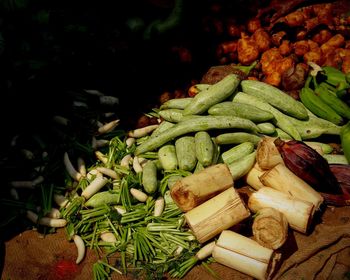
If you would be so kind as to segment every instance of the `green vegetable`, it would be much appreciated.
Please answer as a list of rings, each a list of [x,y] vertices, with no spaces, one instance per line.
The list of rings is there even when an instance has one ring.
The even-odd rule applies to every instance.
[[[252,121],[245,119],[236,117],[228,116],[199,116],[193,119],[188,119],[180,122],[175,125],[171,128],[164,132],[154,137],[148,139],[139,145],[135,150],[135,156],[146,152],[151,151],[160,147],[171,140],[175,139],[175,138],[191,132],[195,132],[204,130],[217,129],[230,129],[234,128],[255,131],[257,131],[257,127]]]
[[[208,111],[209,115],[228,115],[240,117],[248,119],[254,122],[262,122],[270,120],[274,117],[270,112],[263,110],[251,105],[237,102],[226,101],[224,102],[218,103],[210,107]]]
[[[260,133],[267,135],[269,135],[273,134],[276,130],[275,126],[271,123],[266,122],[262,123],[256,124],[259,129]]]
[[[195,140],[193,136],[185,136],[178,138],[175,142],[175,146],[176,154],[178,159],[178,163],[179,169],[188,171],[192,171],[195,167],[197,162]]]
[[[260,137],[254,134],[245,132],[234,132],[230,133],[226,133],[216,136],[215,141],[216,143],[220,145],[229,144],[238,144],[246,142],[250,142],[257,146],[257,145],[261,139]]]
[[[244,142],[242,143],[237,145],[226,151],[221,154],[221,157],[224,163],[229,164],[253,152],[254,150],[254,144],[251,142]]]
[[[240,79],[238,75],[233,74],[229,74],[224,78],[207,89],[199,92],[193,99],[193,100],[184,110],[183,115],[190,115],[201,114],[205,112],[212,106],[227,99],[234,91],[240,83]]]
[[[149,194],[150,194],[154,193],[157,189],[158,188],[157,173],[157,168],[155,164],[152,160],[150,160],[144,165],[142,173],[142,182],[144,190]]]
[[[350,162],[350,121],[342,127],[340,134],[341,144],[343,151],[344,154],[347,160]]]
[[[234,161],[228,165],[230,171],[233,177],[233,180],[236,180],[242,177],[248,173],[251,170],[255,163],[256,159],[256,150],[248,155],[244,156],[241,158]]]
[[[246,93],[254,96],[264,100],[264,101],[277,108],[284,113],[299,119],[307,119],[308,115],[306,109],[292,97],[283,91],[269,84],[260,81],[250,80],[243,80],[241,83],[242,90]]]
[[[85,202],[84,206],[88,207],[92,207],[95,208],[105,204],[110,205],[115,204],[119,204],[120,192],[119,190],[110,190],[108,191],[102,191],[95,194],[89,199]]]
[[[195,148],[196,156],[200,164],[204,167],[205,167],[209,166],[212,162],[214,154],[214,146],[211,138],[209,134],[205,131],[200,131],[195,134]]]
[[[168,100],[161,105],[160,108],[161,110],[168,109],[183,109],[190,104],[193,100],[193,98],[189,97],[185,98],[175,98]]]
[[[178,164],[178,162],[175,147],[173,144],[169,144],[162,146],[158,151],[158,157],[162,166],[164,170],[173,170],[177,168]]]

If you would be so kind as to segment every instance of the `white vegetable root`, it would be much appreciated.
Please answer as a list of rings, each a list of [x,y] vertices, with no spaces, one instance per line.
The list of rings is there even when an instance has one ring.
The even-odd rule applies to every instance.
[[[85,255],[85,251],[86,251],[84,242],[82,238],[78,235],[74,235],[73,240],[75,244],[77,249],[77,253],[76,264],[79,264],[83,259]]]
[[[102,126],[98,128],[98,132],[99,134],[103,134],[113,131],[118,125],[120,121],[121,120],[117,119],[112,121],[108,123],[107,123]]]
[[[151,125],[140,128],[130,131],[129,130],[128,136],[131,137],[136,138],[140,138],[147,135],[157,128],[160,125],[158,124],[153,124],[155,125]]]
[[[27,210],[27,218],[31,221],[36,224],[42,225],[55,228],[65,227],[67,223],[67,220],[63,219],[55,218],[43,217],[39,219],[38,215],[32,211],[31,210]]]
[[[148,198],[148,195],[141,191],[137,189],[133,188],[131,188],[130,191],[131,195],[139,201],[141,202],[145,202]]]
[[[108,181],[108,179],[103,177],[97,176],[83,191],[81,195],[82,196],[87,200],[88,199],[93,195],[98,192],[101,188],[105,186]]]
[[[64,155],[64,164],[66,169],[68,173],[74,180],[78,181],[80,180],[82,176],[74,167],[71,161],[67,152],[65,152]]]
[[[154,216],[158,217],[159,215],[160,217],[163,211],[165,206],[165,202],[163,197],[160,197],[156,199],[154,209]]]

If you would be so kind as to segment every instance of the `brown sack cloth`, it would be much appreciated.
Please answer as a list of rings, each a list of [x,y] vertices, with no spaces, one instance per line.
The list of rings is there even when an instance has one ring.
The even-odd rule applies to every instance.
[[[284,259],[279,270],[272,280],[300,279],[311,280],[333,280],[350,279],[350,207],[332,208],[328,207],[322,217],[322,221],[314,227],[309,235],[304,235],[297,232],[290,231],[287,243],[281,249]],[[75,265],[76,251],[74,243],[67,241],[64,230],[60,230],[56,233],[41,237],[39,233],[33,230],[28,230],[10,240],[5,243],[5,261],[1,279],[6,280],[32,279],[45,280],[64,280],[92,279],[92,266],[96,259],[94,251],[90,250],[80,265]],[[215,271],[221,280],[235,279],[247,280],[252,278],[234,270],[213,262],[209,267]],[[216,279],[201,266],[197,266],[188,273],[183,279],[190,280]],[[114,273],[113,279],[120,280],[133,279],[132,273],[127,277]]]

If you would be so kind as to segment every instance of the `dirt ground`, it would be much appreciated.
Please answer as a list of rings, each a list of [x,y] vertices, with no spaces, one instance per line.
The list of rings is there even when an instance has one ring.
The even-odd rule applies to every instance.
[[[283,259],[279,270],[273,279],[318,279],[331,279],[335,280],[350,279],[350,207],[343,207],[339,208],[327,207],[308,235],[301,234],[290,230],[288,239],[281,251]],[[90,250],[81,264],[75,265],[76,251],[74,243],[67,240],[64,230],[60,229],[56,233],[43,236],[35,230],[27,230],[5,242],[5,257],[1,280],[35,279],[40,280],[69,280],[92,279],[92,265],[95,260],[95,253]],[[253,278],[217,263],[212,263],[210,266],[222,280],[235,279],[249,280]],[[215,279],[201,266],[197,266],[185,276],[183,280]],[[115,273],[112,279],[121,280],[134,279],[130,276],[126,277]]]

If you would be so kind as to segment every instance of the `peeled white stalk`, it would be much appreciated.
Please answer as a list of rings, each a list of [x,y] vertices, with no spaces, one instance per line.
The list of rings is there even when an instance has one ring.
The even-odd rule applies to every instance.
[[[239,195],[233,187],[231,187],[215,196],[184,214],[186,221],[196,238],[200,243],[204,243],[223,231],[237,224],[250,216],[250,213],[241,199]]]
[[[306,233],[309,227],[313,215],[314,209],[314,205],[310,202],[303,200],[298,199],[291,196],[278,190],[268,187],[264,187],[253,193],[251,193],[248,202],[248,206],[251,211],[255,213],[263,208],[270,207],[275,209],[279,211],[284,214],[291,228],[292,228],[302,233]]]
[[[82,196],[87,200],[93,195],[99,191],[99,190],[105,186],[108,181],[108,179],[103,177],[100,177],[98,176],[84,189],[81,195]]]
[[[244,176],[244,179],[247,184],[256,190],[257,190],[261,188],[266,186],[261,182],[260,177],[260,176],[264,174],[264,172],[259,166],[258,162],[256,162],[249,172]]]
[[[103,134],[113,131],[118,125],[120,121],[121,120],[117,119],[105,124],[102,126],[98,128],[98,132],[99,134]]]
[[[275,264],[280,258],[280,254],[274,254],[274,250],[263,247],[255,241],[238,233],[228,230],[224,230],[220,235],[214,247],[212,254],[213,258],[219,263],[244,273],[253,277],[256,279],[263,280],[267,279],[273,272],[275,268]]]
[[[119,179],[120,177],[115,171],[109,168],[101,167],[96,167],[96,170],[107,176],[108,176],[114,179]]]
[[[82,238],[78,235],[74,235],[73,238],[73,240],[75,244],[77,249],[77,253],[76,264],[79,264],[83,259],[85,255],[85,251],[86,251],[84,242]]]
[[[204,246],[196,253],[195,257],[199,260],[203,260],[211,256],[215,245],[216,243],[216,241],[212,241]]]
[[[29,181],[11,181],[10,184],[13,188],[23,188],[34,189],[34,186],[32,181],[28,180]]]
[[[140,128],[138,128],[134,130],[128,132],[128,136],[131,137],[136,138],[140,138],[145,136],[149,134],[159,126],[159,124],[153,124],[155,125],[151,125]]]
[[[324,200],[320,193],[315,190],[308,184],[296,175],[283,164],[280,163],[271,169],[265,172],[260,178],[263,184],[267,186],[283,192],[292,196],[293,197],[310,202],[314,205],[314,211],[319,209]]]
[[[101,172],[100,172],[96,169],[91,169],[87,174],[87,179],[91,180],[93,177],[93,176],[100,177],[102,176]]]
[[[74,180],[78,181],[80,180],[82,176],[75,168],[71,162],[71,161],[67,152],[65,152],[64,155],[64,164],[66,169],[68,173]]]

